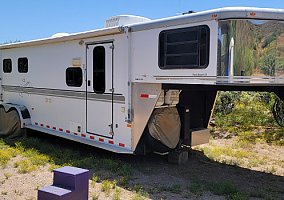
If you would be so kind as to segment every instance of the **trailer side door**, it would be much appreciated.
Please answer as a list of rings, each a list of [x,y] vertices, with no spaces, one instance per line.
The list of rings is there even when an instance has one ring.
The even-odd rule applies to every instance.
[[[113,90],[113,45],[114,44],[111,42],[106,43],[87,45],[87,78],[86,107],[87,119],[86,125],[87,129],[87,133],[109,138],[113,138]]]

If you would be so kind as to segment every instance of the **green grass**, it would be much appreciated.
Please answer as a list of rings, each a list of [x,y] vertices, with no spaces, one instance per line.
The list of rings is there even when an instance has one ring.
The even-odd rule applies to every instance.
[[[255,156],[254,154],[248,151],[244,150],[234,149],[230,146],[220,146],[212,145],[210,146],[206,146],[202,148],[201,148],[206,156],[210,159],[216,161],[227,164],[232,165],[239,165],[243,164],[243,159],[246,158],[250,158]]]
[[[72,166],[85,168],[93,170],[97,172],[103,171],[103,174],[110,174],[108,175],[122,181],[120,182],[124,185],[126,185],[129,179],[133,175],[133,170],[132,166],[117,159],[109,158],[103,158],[97,157],[90,153],[85,153],[83,156],[81,151],[75,150],[73,148],[63,147],[59,144],[56,144],[45,139],[41,139],[34,137],[30,137],[23,139],[19,140],[9,141],[0,140],[0,166],[5,167],[10,160],[15,156],[20,155],[19,159],[14,165],[20,173],[27,173],[31,172],[48,163],[50,170],[64,166]]]
[[[6,172],[3,173],[5,177],[5,179],[8,179],[13,175]]]
[[[238,193],[239,193],[239,191],[237,187],[233,184],[230,182],[210,182],[209,184],[208,182],[208,187],[214,194],[219,195],[232,195]]]
[[[4,140],[2,138],[0,141],[0,166],[4,168],[5,168],[7,164],[12,158],[17,156],[18,152],[19,153],[17,149],[13,148],[6,144]]]
[[[5,167],[10,159],[13,157],[9,151],[10,150],[1,150],[0,153],[0,166]]]
[[[251,169],[251,168],[265,165],[268,163],[279,166],[281,167],[280,163],[277,162],[277,160],[272,160],[268,157],[263,155],[257,154],[259,153],[252,151],[254,150],[249,148],[251,147],[243,147],[246,146],[246,141],[245,143],[241,142],[241,144],[237,139],[237,142],[235,143],[228,144],[225,146],[210,145],[202,147],[196,148],[197,149],[202,150],[207,157],[212,160],[218,162],[226,164],[236,166],[234,165],[239,166]],[[277,169],[273,166],[270,167],[263,171],[269,173],[276,173]]]
[[[33,165],[32,161],[28,159],[22,159],[22,160],[15,162],[14,166],[17,168],[18,168],[18,172],[24,174],[24,173],[28,173],[36,170],[37,168],[37,166],[35,165]]]
[[[176,194],[180,194],[182,192],[182,188],[181,185],[177,184],[172,184],[174,185],[164,186],[160,187],[160,191],[161,190],[168,192],[174,193]]]
[[[92,179],[93,183],[97,183],[101,181],[100,177],[98,175],[94,174],[93,175]]]
[[[130,199],[135,200],[142,200],[149,197],[149,195],[145,190],[142,185],[138,184],[137,184],[133,186],[132,191],[134,192],[134,196]]]
[[[198,180],[194,179],[193,179],[191,183],[188,187],[189,191],[195,195],[200,196],[203,194],[204,190],[204,184],[202,184],[202,182]]]
[[[120,200],[120,194],[121,192],[119,188],[116,188],[113,196],[113,200]]]
[[[140,192],[136,192],[132,198],[130,199],[133,200],[144,200],[145,199],[145,195],[144,194]]]
[[[118,184],[124,188],[126,188],[128,184],[129,178],[130,177],[125,177],[123,176],[119,178],[118,183]]]
[[[99,199],[99,195],[97,193],[93,193],[92,196],[92,200],[98,200]]]
[[[204,180],[202,181],[195,178],[194,178],[188,188],[190,192],[197,196],[201,196],[202,195],[204,191],[210,191],[214,194],[216,195],[225,196],[233,200],[244,200],[249,199],[249,195],[245,194],[247,193],[242,191],[233,183],[228,181],[210,181]]]
[[[116,188],[116,181],[114,180],[115,181],[106,180],[102,181],[101,190],[101,191],[106,193],[106,195],[110,195],[109,194],[111,190]]]

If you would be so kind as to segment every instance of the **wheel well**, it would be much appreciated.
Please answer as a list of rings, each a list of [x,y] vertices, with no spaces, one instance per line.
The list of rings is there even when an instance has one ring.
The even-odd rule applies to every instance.
[[[8,103],[4,103],[6,104],[1,104],[0,107],[4,108],[5,112],[9,112],[13,110],[16,110],[18,114],[20,120],[21,126],[21,128],[25,128],[25,126],[31,124],[31,119],[30,114],[28,110],[25,106],[21,105],[14,104]]]

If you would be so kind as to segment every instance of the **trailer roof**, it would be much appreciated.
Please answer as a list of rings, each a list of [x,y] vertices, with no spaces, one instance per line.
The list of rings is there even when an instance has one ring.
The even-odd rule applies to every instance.
[[[64,42],[68,41],[77,40],[95,37],[102,36],[111,35],[116,34],[124,32],[123,31],[122,27],[113,27],[109,28],[106,28],[94,30],[83,32],[76,33],[67,35],[60,37],[54,37],[46,38],[35,40],[21,42],[13,43],[8,44],[0,45],[0,50],[7,49],[23,47],[31,46],[48,44],[55,43]]]
[[[131,32],[133,32],[158,28],[185,24],[190,22],[191,23],[206,21],[214,20],[235,19],[243,19],[282,20],[284,21],[284,9],[259,8],[247,7],[228,7],[226,8],[222,8],[194,13],[177,16],[144,22],[131,25],[127,25],[130,29]],[[101,36],[116,34],[123,32],[123,27],[112,27],[110,28],[105,28],[83,32],[71,34],[70,35],[56,38],[48,38],[36,40],[22,42],[9,44],[0,45],[0,50],[30,46],[39,45],[77,40]]]
[[[177,16],[166,18],[155,20],[145,23],[141,23],[130,26],[132,32],[151,29],[162,27],[166,27],[176,25],[180,25],[185,24],[190,22],[192,23],[206,21],[214,20],[235,19],[259,19],[266,20],[264,19],[271,20],[284,20],[284,9],[261,8],[249,7],[225,7],[227,8],[222,8],[204,11],[193,13]]]

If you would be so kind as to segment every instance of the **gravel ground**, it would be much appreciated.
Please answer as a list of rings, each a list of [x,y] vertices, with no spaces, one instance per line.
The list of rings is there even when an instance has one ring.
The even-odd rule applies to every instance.
[[[200,194],[195,194],[190,191],[189,186],[195,181],[216,183],[231,182],[237,187],[240,193],[254,194],[256,195],[250,195],[250,199],[266,199],[270,197],[272,199],[284,199],[284,179],[283,168],[276,171],[278,174],[265,173],[261,168],[247,169],[243,167],[227,165],[209,160],[202,152],[193,150],[187,163],[179,166],[168,163],[166,156],[152,154],[145,156],[133,156],[113,154],[105,151],[93,148],[94,154],[107,156],[110,155],[116,159],[118,159],[131,165],[135,172],[127,186],[123,188],[119,184],[115,187],[119,189],[119,199],[201,199],[227,199],[229,196],[218,195],[207,188],[203,189]],[[53,174],[50,172],[48,164],[30,173],[24,174],[20,174],[14,166],[14,163],[20,158],[16,157],[11,160],[6,168],[0,170],[0,200],[29,200],[36,199],[38,189],[44,186],[52,184]],[[253,151],[279,161],[283,164],[283,147],[271,146],[264,144],[257,144]],[[111,189],[110,193],[102,192],[102,182],[94,183],[90,178],[89,185],[90,189],[89,196],[89,200],[100,199],[115,199],[115,189]],[[226,145],[229,140],[218,139],[213,141],[207,145]],[[82,153],[91,149],[85,149],[80,145],[75,148],[82,148]],[[137,192],[137,187],[142,187],[141,192]]]

